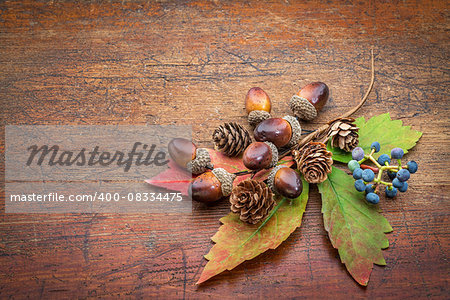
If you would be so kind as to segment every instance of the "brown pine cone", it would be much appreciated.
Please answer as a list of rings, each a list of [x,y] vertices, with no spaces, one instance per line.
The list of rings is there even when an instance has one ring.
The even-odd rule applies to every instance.
[[[331,144],[333,147],[337,147],[348,152],[352,151],[358,144],[359,142],[358,136],[358,132],[359,128],[354,125],[355,119],[351,118],[341,118],[329,122],[329,128],[327,134],[327,139],[331,137]]]
[[[305,180],[310,183],[321,183],[327,179],[327,174],[331,173],[331,165],[333,164],[332,153],[327,150],[325,144],[317,142],[309,142],[303,146],[300,150],[291,151],[297,164],[297,167],[304,176]]]
[[[234,187],[230,197],[231,209],[232,212],[240,214],[240,220],[247,223],[256,224],[265,218],[275,205],[272,192],[266,184],[255,180],[248,179],[241,182]]]
[[[249,132],[239,124],[233,122],[231,123],[226,123],[220,126],[214,132],[212,137],[216,148],[223,153],[228,156],[236,156],[242,153],[247,147],[251,142],[251,138]]]

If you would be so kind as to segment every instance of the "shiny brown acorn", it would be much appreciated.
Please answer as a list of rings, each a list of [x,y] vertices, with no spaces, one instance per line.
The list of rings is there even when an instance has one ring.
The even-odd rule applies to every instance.
[[[210,171],[203,173],[194,179],[191,183],[188,190],[190,195],[193,200],[200,202],[209,203],[214,202],[222,198],[231,194],[233,187],[233,182],[236,177],[236,175],[229,172],[222,168],[216,168]]]
[[[247,114],[248,114],[253,111],[265,111],[269,113],[271,112],[271,102],[269,97],[266,92],[262,89],[258,87],[252,87],[248,92],[245,99],[245,106]]]
[[[265,120],[258,124],[254,130],[254,136],[255,140],[261,142],[268,141],[272,143],[279,148],[287,145],[290,141],[292,137],[292,128],[288,121],[282,118],[270,118]]]
[[[272,161],[272,151],[270,147],[266,143],[260,142],[254,142],[248,146],[244,152],[243,157],[243,162],[246,167],[251,170],[258,170],[267,168],[271,165]]]
[[[259,170],[269,168],[274,166],[278,161],[278,151],[275,145],[269,142],[253,142],[248,146],[244,152],[243,157],[243,162],[246,167],[251,170]]]
[[[303,187],[301,178],[299,174],[294,170],[287,167],[283,167],[278,169],[274,175],[273,180],[273,191],[277,194],[281,195],[287,198],[292,199],[299,197],[301,195]]]
[[[181,138],[174,138],[169,142],[168,147],[168,151],[171,158],[182,168],[186,168],[187,164],[196,157],[196,149],[197,149],[196,145],[187,139]]]
[[[297,94],[299,96],[306,99],[316,108],[317,112],[319,112],[327,102],[329,98],[329,89],[327,85],[325,83],[321,82],[312,82],[303,87]]]
[[[208,203],[214,202],[218,200],[223,197],[221,186],[221,182],[219,180],[211,171],[208,171],[202,174],[201,174],[193,180],[189,187],[189,194],[192,199],[199,202]]]

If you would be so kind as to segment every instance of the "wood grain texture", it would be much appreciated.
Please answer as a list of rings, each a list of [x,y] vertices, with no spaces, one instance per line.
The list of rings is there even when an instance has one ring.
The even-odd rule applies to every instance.
[[[226,121],[245,123],[244,98],[249,87],[261,86],[273,100],[273,115],[280,116],[290,113],[286,102],[302,85],[315,80],[325,81],[330,87],[333,97],[314,122],[303,125],[311,130],[355,105],[363,94],[370,78],[370,47],[376,53],[376,82],[369,100],[356,115],[369,117],[385,112],[424,133],[418,145],[407,156],[420,162],[420,172],[411,179],[410,191],[394,200],[383,200],[380,207],[395,231],[388,235],[391,246],[384,252],[387,267],[375,266],[368,288],[360,288],[347,273],[324,231],[317,188],[313,187],[301,229],[294,232],[281,246],[214,278],[200,287],[194,285],[206,261],[202,257],[211,247],[210,237],[218,230],[220,218],[230,211],[225,202],[209,208],[197,205],[192,215],[94,214],[40,215],[4,214],[4,192],[0,217],[0,297],[27,298],[153,297],[176,298],[324,298],[373,297],[449,298],[449,181],[448,177],[449,131],[449,9],[447,1],[278,1],[237,3],[229,1],[122,2],[5,1],[0,4],[0,90],[2,135],[0,149],[4,155],[4,124],[193,124],[195,141],[204,146],[211,146],[210,136],[215,127]],[[1,155],[1,172],[4,179],[4,159]]]

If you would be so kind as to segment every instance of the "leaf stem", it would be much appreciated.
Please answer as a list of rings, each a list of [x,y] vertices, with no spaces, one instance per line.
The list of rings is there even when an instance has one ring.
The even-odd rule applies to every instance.
[[[233,175],[240,176],[246,175],[254,173],[256,173],[256,171],[248,170],[245,170],[241,171],[233,173]]]
[[[316,132],[316,130],[312,130],[302,129],[302,135],[308,134]]]
[[[287,199],[288,198],[282,198],[280,201],[261,224],[259,226],[246,240],[243,244],[247,243],[250,239],[254,237],[266,224],[278,210],[281,206]]]
[[[361,169],[370,169],[375,173],[379,171],[379,170],[378,168],[367,165],[362,164],[360,165]]]

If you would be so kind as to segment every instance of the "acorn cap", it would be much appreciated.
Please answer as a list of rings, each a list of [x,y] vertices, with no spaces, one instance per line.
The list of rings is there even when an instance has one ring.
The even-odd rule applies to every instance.
[[[233,187],[233,182],[236,177],[236,175],[230,173],[224,169],[222,168],[216,168],[212,170],[213,175],[214,174],[221,184],[221,188],[223,196],[228,196],[231,194]]]
[[[317,115],[317,111],[315,107],[305,98],[301,97],[297,95],[294,95],[290,100],[289,105],[291,110],[293,111],[294,115],[301,119],[309,121],[314,119]]]
[[[274,186],[274,179],[277,172],[282,168],[286,167],[288,167],[284,165],[281,165],[274,167],[269,174],[267,181],[267,184],[273,193],[276,193]]]
[[[300,124],[296,118],[288,115],[282,118],[287,121],[291,126],[292,130],[292,135],[290,140],[288,144],[287,143],[287,147],[291,147],[298,143],[298,142],[301,138],[301,128]]]
[[[248,116],[248,120],[249,124],[253,127],[255,127],[261,122],[271,117],[270,113],[266,111],[258,110],[253,110],[255,111],[251,111]]]
[[[269,168],[272,167],[276,166],[278,162],[278,150],[276,146],[272,143],[267,141],[263,143],[267,144],[271,149],[272,153],[272,161],[269,167]]]
[[[197,148],[196,151],[196,157],[187,164],[187,170],[193,174],[195,175],[200,174],[206,171],[208,168],[211,169],[213,168],[208,150],[204,148]]]

